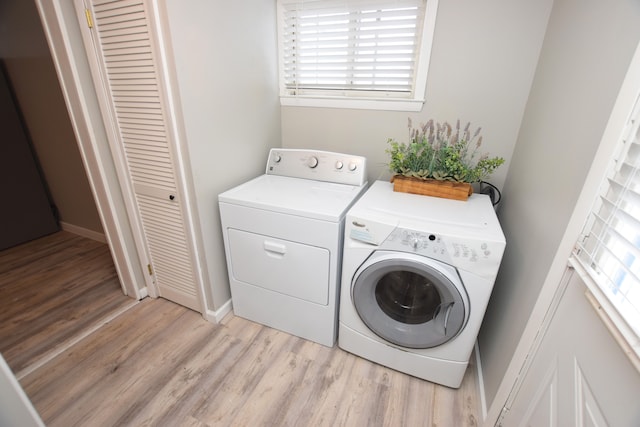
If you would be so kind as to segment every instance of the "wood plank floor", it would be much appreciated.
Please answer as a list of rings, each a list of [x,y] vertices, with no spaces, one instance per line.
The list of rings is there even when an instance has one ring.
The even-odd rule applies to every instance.
[[[0,351],[13,371],[18,374],[26,368],[56,349],[63,348],[84,330],[99,325],[104,318],[131,305],[135,301],[123,295],[107,245],[63,231],[0,252]]]
[[[204,320],[201,315],[165,300],[147,298],[62,352],[52,360],[23,377],[20,382],[47,426],[364,426],[476,426],[479,422],[474,368],[468,369],[460,389],[454,390],[414,378],[356,357],[336,347],[329,348],[229,315],[221,324],[215,325]]]

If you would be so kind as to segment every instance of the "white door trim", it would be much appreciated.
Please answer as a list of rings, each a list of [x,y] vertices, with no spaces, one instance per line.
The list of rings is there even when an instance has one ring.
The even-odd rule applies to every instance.
[[[139,259],[139,253],[136,247],[136,233],[129,220],[124,196],[116,174],[117,165],[111,156],[96,93],[75,12],[73,0],[35,0],[54,62],[71,121],[98,210],[124,293],[141,299],[156,290],[151,286],[147,286],[148,276],[143,264],[130,261]],[[160,77],[165,84],[163,95],[172,112],[167,121],[167,127],[176,142],[173,154],[180,162],[177,179],[185,202],[181,205],[184,213],[186,230],[197,281],[196,286],[203,316],[211,322],[219,322],[231,308],[226,304],[214,312],[212,296],[206,290],[211,289],[195,201],[185,135],[182,125],[181,114],[173,69],[170,62],[171,47],[166,36],[166,22],[161,18],[167,13],[154,1],[145,0],[150,12],[150,19],[155,43],[161,56]]]
[[[181,204],[187,241],[191,250],[191,257],[198,283],[196,287],[201,305],[201,312],[206,319],[217,324],[220,320],[212,309],[213,305],[212,298],[206,293],[211,287],[204,249],[203,235],[196,205],[195,191],[192,178],[193,174],[191,167],[187,144],[186,132],[184,128],[175,68],[173,64],[173,50],[170,40],[165,2],[145,0],[150,14],[150,23],[158,57],[159,78],[165,87],[162,92],[167,108],[171,113],[166,119],[166,126],[175,144],[171,144],[172,154],[179,166],[176,171],[176,182],[179,187],[184,200]]]
[[[102,112],[102,118],[112,154],[114,167],[119,178],[120,187],[129,223],[136,246],[136,258],[141,266],[150,265],[150,260],[143,231],[135,202],[134,190],[130,181],[125,178],[128,174],[123,151],[115,148],[116,144],[111,141],[118,141],[117,124],[110,118],[116,115],[110,109],[110,103],[105,90],[94,90]],[[86,12],[89,8],[83,0],[73,0],[81,35],[86,46],[94,46],[93,40],[94,34],[88,24]],[[87,53],[86,57],[93,77],[96,82],[105,82],[108,78],[102,75],[95,46],[91,54]],[[145,285],[151,297],[157,297],[159,293],[150,274],[144,274]]]
[[[143,271],[140,266],[130,261],[139,258],[133,242],[133,235],[129,226],[117,180],[114,171],[115,166],[109,154],[97,146],[97,139],[106,139],[89,74],[79,33],[73,31],[71,23],[76,21],[72,2],[61,0],[35,0],[49,46],[82,159],[119,278],[124,293],[138,299],[143,298],[147,293]]]

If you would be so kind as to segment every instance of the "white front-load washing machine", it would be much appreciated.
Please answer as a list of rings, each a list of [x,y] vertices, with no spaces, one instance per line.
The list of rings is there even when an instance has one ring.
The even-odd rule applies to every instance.
[[[269,154],[265,174],[218,195],[233,310],[236,315],[330,347],[335,344],[337,333],[338,303],[345,214],[366,188],[366,158],[359,156],[313,150],[285,149],[272,149]]]
[[[467,201],[461,201],[396,192],[390,182],[376,181],[366,193],[355,203],[346,215],[338,343],[345,350],[380,364],[423,379],[455,388],[460,386],[483,318],[505,248],[505,238],[488,195],[473,194]]]

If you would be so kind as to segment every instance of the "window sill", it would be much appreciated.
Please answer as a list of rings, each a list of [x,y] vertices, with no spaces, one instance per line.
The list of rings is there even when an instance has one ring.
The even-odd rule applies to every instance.
[[[402,100],[396,99],[392,100],[388,99],[369,99],[357,98],[359,99],[336,97],[312,97],[290,96],[280,96],[280,100],[281,106],[313,107],[328,108],[355,109],[395,111],[420,112],[425,100]]]
[[[635,368],[640,372],[640,338],[628,324],[609,300],[605,294],[582,265],[580,261],[572,256],[569,259],[569,264],[578,274],[584,283],[587,289],[585,293],[586,298],[592,305],[598,315]]]

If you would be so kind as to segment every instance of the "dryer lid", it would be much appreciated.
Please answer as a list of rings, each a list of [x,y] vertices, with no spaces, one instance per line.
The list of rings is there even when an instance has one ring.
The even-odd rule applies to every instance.
[[[350,185],[265,174],[225,192],[219,195],[219,202],[234,204],[254,208],[328,221],[337,222],[341,221],[349,208],[366,188],[366,184],[361,186]]]

